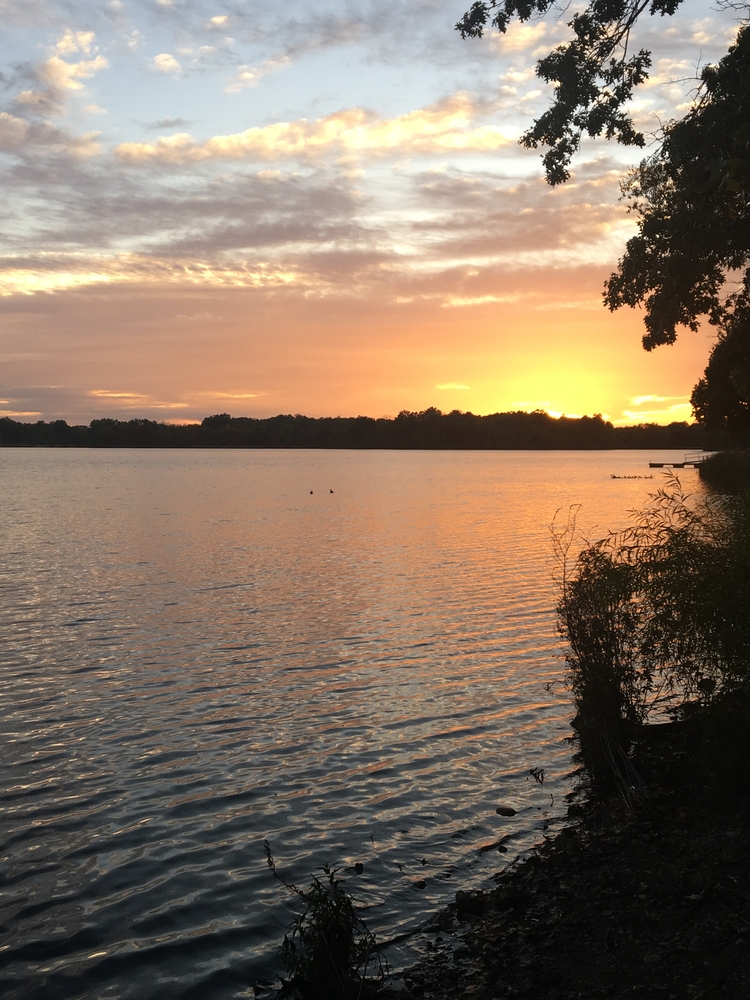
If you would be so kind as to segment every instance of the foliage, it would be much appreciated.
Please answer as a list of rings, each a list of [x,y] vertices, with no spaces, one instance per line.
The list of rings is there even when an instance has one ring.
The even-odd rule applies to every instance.
[[[750,309],[747,302],[738,303],[722,324],[722,329],[717,342],[712,349],[704,375],[695,386],[691,398],[693,409],[698,420],[709,428],[724,430],[746,438],[750,432]]]
[[[303,900],[305,909],[295,919],[280,948],[280,959],[290,978],[282,981],[279,997],[298,997],[302,1000],[356,1000],[372,996],[379,982],[366,978],[372,965],[382,983],[386,969],[375,939],[355,910],[353,898],[343,888],[337,871],[326,864],[322,867],[323,879],[313,876],[311,886],[303,890],[285,880],[277,870],[269,843],[265,840],[264,845],[268,865],[272,873],[284,886]]]
[[[655,706],[678,705],[694,700],[703,704],[750,688],[750,502],[746,496],[693,499],[684,493],[677,478],[671,478],[665,487],[652,494],[648,507],[634,514],[631,528],[583,548],[570,575],[565,562],[574,533],[574,521],[553,534],[563,569],[562,590],[558,608],[558,626],[568,645],[569,679],[577,711],[575,726],[582,759],[595,785],[626,792],[631,782],[628,752],[639,727],[648,720]]]
[[[570,161],[577,151],[583,134],[593,137],[604,135],[626,145],[644,146],[645,140],[625,108],[636,87],[647,79],[651,53],[643,49],[630,56],[628,49],[631,31],[642,14],[672,16],[682,0],[590,0],[586,9],[576,12],[569,24],[574,38],[555,49],[537,63],[537,76],[555,86],[553,104],[522,137],[522,144],[532,149],[544,144],[550,148],[543,159],[548,181],[554,185],[568,180]],[[542,16],[555,6],[552,0],[476,0],[455,27],[463,37],[480,37],[488,25],[504,33],[515,16],[522,22]]]
[[[701,479],[711,490],[726,494],[733,494],[750,493],[750,450],[726,450],[714,454],[700,464],[698,471]]]
[[[605,300],[611,309],[642,304],[646,305],[644,346],[648,351],[659,345],[674,343],[679,324],[697,330],[699,316],[705,315],[733,341],[747,339],[750,248],[750,29],[743,29],[720,64],[703,70],[701,95],[694,107],[682,120],[666,125],[661,147],[632,173],[622,188],[633,210],[639,215],[639,233],[627,242],[626,253],[606,285]],[[744,291],[723,303],[721,292],[729,272],[745,271]]]

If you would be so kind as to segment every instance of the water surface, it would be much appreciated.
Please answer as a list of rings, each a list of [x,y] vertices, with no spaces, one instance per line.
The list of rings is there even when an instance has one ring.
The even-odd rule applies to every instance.
[[[274,971],[274,951],[295,909],[265,868],[262,843],[267,837],[286,876],[303,882],[325,860],[345,869],[362,861],[365,874],[348,878],[381,940],[410,934],[461,888],[485,884],[493,872],[559,826],[569,781],[569,705],[560,681],[564,668],[554,630],[555,585],[549,527],[557,509],[581,502],[580,527],[592,539],[617,526],[660,480],[611,479],[611,475],[648,475],[648,458],[683,458],[681,453],[605,452],[80,451],[3,449],[0,454],[5,509],[0,539],[2,917],[0,981],[7,997],[135,998],[252,996],[252,983]],[[478,849],[510,833],[507,855]],[[408,960],[409,937],[389,954],[395,964]],[[511,820],[496,816],[499,803],[518,810]],[[536,766],[546,769],[544,786],[528,775]]]

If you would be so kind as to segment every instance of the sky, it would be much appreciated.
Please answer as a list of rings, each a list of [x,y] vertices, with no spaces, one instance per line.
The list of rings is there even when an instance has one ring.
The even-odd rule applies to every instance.
[[[677,344],[647,353],[641,348],[642,316],[638,310],[605,311],[601,290],[636,226],[618,192],[623,173],[644,154],[602,141],[585,142],[568,184],[551,190],[543,178],[539,153],[518,146],[518,138],[547,105],[550,90],[534,76],[535,60],[567,37],[566,14],[465,41],[453,28],[469,0],[290,0],[286,4],[231,0],[0,0],[0,171],[0,416],[85,423],[104,416],[186,422],[214,413],[394,416],[403,409],[469,410],[475,413],[543,409],[553,414],[601,414],[619,424],[690,419],[690,390],[702,373],[714,337],[710,327],[680,333]],[[651,79],[632,102],[636,123],[650,136],[689,107],[699,65],[719,60],[736,32],[735,14],[688,0],[673,18],[646,18],[634,42],[655,52]]]

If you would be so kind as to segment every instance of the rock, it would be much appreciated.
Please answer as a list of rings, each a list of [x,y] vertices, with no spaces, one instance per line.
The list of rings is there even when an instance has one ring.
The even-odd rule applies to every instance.
[[[363,874],[364,866],[362,862],[357,862],[354,867],[355,874],[359,875]]]
[[[516,810],[511,807],[507,806],[498,806],[495,811],[498,815],[506,817],[511,817],[516,815]]]
[[[573,818],[582,817],[585,813],[584,807],[578,803],[573,803],[569,805],[567,812],[568,817]]]
[[[426,886],[426,881],[423,879],[419,879],[413,882],[413,887],[419,889],[424,889]]]

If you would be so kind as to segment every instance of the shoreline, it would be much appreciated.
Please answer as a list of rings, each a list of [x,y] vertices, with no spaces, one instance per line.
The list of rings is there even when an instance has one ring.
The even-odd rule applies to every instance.
[[[488,892],[463,893],[425,929],[422,961],[390,980],[387,993],[405,1000],[454,1000],[466,996],[481,1000],[586,1000],[597,997],[648,1000],[728,1000],[750,996],[750,840],[746,815],[722,808],[713,792],[697,775],[693,750],[684,730],[674,724],[648,727],[639,752],[649,791],[633,811],[620,799],[593,798],[570,807],[572,824],[544,842],[531,857],[495,876],[497,888]]]

